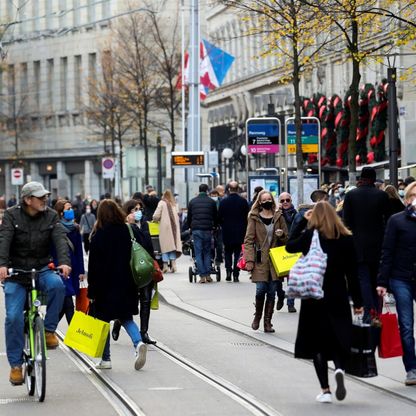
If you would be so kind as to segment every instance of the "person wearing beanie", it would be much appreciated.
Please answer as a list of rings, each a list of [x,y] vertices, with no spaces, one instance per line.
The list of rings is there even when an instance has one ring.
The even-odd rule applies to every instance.
[[[375,187],[376,175],[374,168],[366,167],[362,169],[360,178],[357,184],[357,188],[351,190],[345,196],[343,208],[343,215],[344,221],[347,226],[353,233],[353,238],[357,256],[358,267],[357,271],[360,283],[364,306],[364,322],[369,322],[371,319],[371,312],[379,310],[378,299],[376,291],[377,276],[380,259],[385,226],[387,220],[389,215],[389,205],[388,196],[384,191],[380,190]]]

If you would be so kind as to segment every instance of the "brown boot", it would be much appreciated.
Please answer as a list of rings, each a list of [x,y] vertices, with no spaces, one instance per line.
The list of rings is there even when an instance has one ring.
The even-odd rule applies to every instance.
[[[22,371],[22,367],[16,366],[18,367],[12,367],[10,371],[9,382],[10,380],[11,384],[16,386],[19,385],[23,384],[24,380]]]
[[[264,332],[269,333],[274,333],[275,331],[271,322],[273,313],[274,311],[274,300],[272,301],[266,301],[264,315]]]
[[[45,334],[46,343],[47,349],[56,349],[59,345],[59,341],[54,332],[50,332],[46,331]]]
[[[163,262],[162,274],[163,273],[167,273],[169,269],[168,264],[167,262]]]
[[[256,296],[255,301],[255,311],[254,318],[252,324],[252,329],[256,331],[259,327],[260,321],[261,320],[264,303],[264,296]]]
[[[176,260],[171,260],[171,273],[173,273],[177,272],[177,269]]]

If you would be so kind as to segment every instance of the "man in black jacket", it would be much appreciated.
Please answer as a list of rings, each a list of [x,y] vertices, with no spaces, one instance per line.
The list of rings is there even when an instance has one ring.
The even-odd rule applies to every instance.
[[[62,309],[65,293],[65,288],[61,278],[56,274],[48,269],[48,264],[52,261],[50,245],[54,244],[57,253],[58,263],[64,277],[67,278],[71,270],[65,229],[59,222],[58,214],[47,206],[48,197],[50,193],[39,182],[30,182],[23,186],[21,194],[22,198],[21,204],[8,209],[4,214],[3,222],[0,227],[0,282],[4,283],[6,313],[5,326],[6,350],[8,359],[11,369],[9,381],[14,385],[19,385],[23,383],[22,365],[23,361],[22,353],[24,346],[24,329],[23,312],[26,299],[26,288],[8,276],[8,267],[27,270],[35,269],[41,270],[38,281],[39,289],[46,294],[48,299],[47,310],[44,323],[46,332],[46,343],[48,348],[55,348],[60,344],[54,333],[59,321],[59,313]]]
[[[211,247],[212,231],[217,225],[217,209],[215,201],[208,196],[208,185],[202,183],[199,187],[199,195],[189,202],[187,219],[188,225],[191,229],[194,245],[194,249],[198,273],[200,276],[200,283],[212,282],[210,275],[212,257],[211,256]]]
[[[388,195],[375,187],[376,173],[373,168],[367,167],[362,170],[360,179],[357,184],[357,188],[352,190],[346,194],[343,207],[344,211],[344,221],[348,228],[352,231],[354,243],[357,255],[358,267],[358,272],[364,305],[364,321],[368,322],[371,317],[370,313],[372,310],[377,311],[379,308],[376,290],[376,282],[381,253],[385,224],[389,214],[389,208]]]
[[[247,226],[247,220],[249,209],[248,202],[238,194],[238,182],[232,181],[228,184],[229,192],[229,196],[221,200],[219,207],[219,222],[222,227],[225,252],[226,281],[231,281],[231,274],[233,274],[233,282],[239,282],[239,271],[237,264],[241,251],[241,245],[243,244]]]

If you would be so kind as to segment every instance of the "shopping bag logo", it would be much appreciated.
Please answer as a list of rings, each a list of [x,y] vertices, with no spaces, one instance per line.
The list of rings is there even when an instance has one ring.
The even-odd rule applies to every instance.
[[[93,335],[92,333],[88,333],[83,330],[85,329],[78,328],[76,332],[77,333],[81,334],[81,335],[90,338],[88,339],[93,339]]]

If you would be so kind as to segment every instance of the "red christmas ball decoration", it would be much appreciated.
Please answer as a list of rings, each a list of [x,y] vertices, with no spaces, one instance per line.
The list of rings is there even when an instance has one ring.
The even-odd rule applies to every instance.
[[[367,155],[367,163],[370,164],[374,162],[375,158],[374,152],[369,152]]]
[[[375,147],[377,145],[377,141],[376,137],[372,137],[370,140],[370,143],[371,147]]]
[[[343,162],[342,158],[338,158],[336,161],[337,168],[338,167],[342,168],[341,167],[343,166]]]
[[[360,155],[356,155],[355,159],[357,163],[360,163],[361,161]]]

